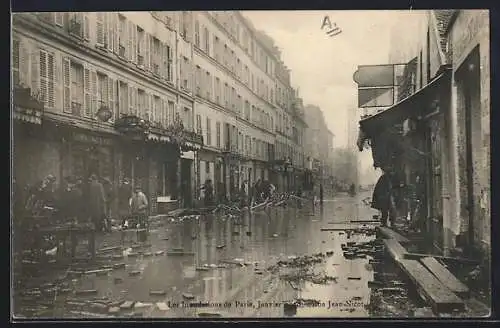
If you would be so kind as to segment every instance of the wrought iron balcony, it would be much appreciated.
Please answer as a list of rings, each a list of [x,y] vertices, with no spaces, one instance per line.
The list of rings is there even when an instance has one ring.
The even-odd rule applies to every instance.
[[[40,100],[38,96],[32,93],[31,89],[19,85],[14,87],[13,94],[14,119],[15,118],[26,121],[40,124],[41,120],[44,110],[44,103]]]
[[[149,129],[150,125],[148,121],[141,118],[135,115],[124,115],[117,120],[114,125],[117,130],[122,133],[146,133]]]

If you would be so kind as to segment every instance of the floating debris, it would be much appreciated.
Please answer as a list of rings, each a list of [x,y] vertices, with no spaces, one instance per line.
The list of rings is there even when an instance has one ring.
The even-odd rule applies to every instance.
[[[141,274],[141,271],[139,270],[133,270],[135,271],[130,271],[129,274],[129,276],[137,276]]]
[[[155,306],[157,306],[159,310],[164,311],[166,311],[170,309],[167,304],[168,303],[163,302],[159,302],[155,304],[157,305]]]
[[[119,313],[120,312],[120,308],[118,307],[110,307],[108,311],[108,313],[113,314]]]
[[[117,264],[113,264],[113,269],[122,269],[126,267],[126,264],[124,263],[115,263]]]
[[[88,289],[84,290],[77,290],[74,292],[78,295],[87,295],[96,294],[99,292],[95,289]]]
[[[361,277],[355,277],[351,276],[351,277],[346,278],[349,280],[361,280]]]
[[[149,294],[153,296],[162,296],[166,295],[166,291],[164,290],[151,290]]]
[[[131,309],[135,303],[134,301],[127,301],[123,302],[120,306],[120,309]]]
[[[226,245],[219,245],[215,247],[218,249],[222,249],[226,247]]]
[[[115,277],[114,279],[114,283],[117,284],[119,284],[123,282],[123,278],[119,277]]]
[[[167,251],[167,255],[170,256],[194,256],[195,254],[196,253],[192,252],[176,251]]]
[[[134,308],[138,309],[139,308],[144,308],[151,307],[155,304],[147,302],[143,303],[141,302],[137,302],[134,304]]]
[[[196,267],[196,269],[194,270],[199,271],[209,271],[209,268],[207,267]]]
[[[192,294],[188,293],[183,293],[182,296],[186,299],[187,299],[191,300],[195,298]]]

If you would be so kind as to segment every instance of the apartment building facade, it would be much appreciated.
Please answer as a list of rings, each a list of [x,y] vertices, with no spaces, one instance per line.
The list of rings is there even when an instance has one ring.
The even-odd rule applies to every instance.
[[[54,175],[59,183],[69,176],[77,176],[86,180],[92,173],[109,180],[116,195],[120,181],[129,177],[134,185],[141,185],[151,201],[151,212],[156,212],[157,198],[167,196],[178,199],[189,199],[194,183],[181,195],[178,191],[182,176],[193,176],[194,165],[180,165],[183,153],[199,149],[203,139],[192,132],[194,104],[193,96],[188,88],[192,83],[190,65],[192,58],[189,43],[183,41],[175,31],[145,12],[115,12],[109,13],[26,13],[13,15],[13,87],[14,119],[14,172],[17,183],[31,186],[48,174]],[[33,110],[21,104],[26,103],[41,103],[40,119],[34,122],[28,118],[33,115]]]
[[[299,170],[303,167],[302,142],[305,126],[293,104],[296,97],[290,83],[290,74],[275,51],[239,12],[105,12],[99,13],[32,13],[15,14],[13,22],[13,54],[12,61],[14,89],[14,163],[16,182],[22,185],[32,185],[48,174],[56,176],[59,182],[71,175],[87,178],[92,173],[111,181],[115,193],[124,177],[141,186],[151,200],[151,211],[155,213],[158,198],[181,200],[180,206],[191,206],[198,197],[201,184],[211,178],[216,189],[228,197],[236,194],[243,180],[269,179],[275,182],[283,170],[274,160],[290,158]]]

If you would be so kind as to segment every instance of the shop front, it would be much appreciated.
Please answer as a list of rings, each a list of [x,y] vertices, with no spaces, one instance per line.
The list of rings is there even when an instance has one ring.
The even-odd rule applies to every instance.
[[[399,213],[401,217],[412,210],[410,203],[405,197],[406,190],[409,186],[425,191],[419,194],[420,207],[414,218],[424,224],[424,231],[436,248],[442,250],[443,244],[443,219],[449,213],[444,213],[443,194],[442,168],[448,166],[442,154],[441,141],[444,135],[443,124],[443,113],[449,112],[449,106],[451,87],[451,73],[448,67],[444,66],[441,73],[425,87],[391,107],[380,113],[360,121],[360,134],[358,140],[358,149],[363,150],[365,141],[369,140],[375,167],[394,172],[399,185],[395,189],[397,193]],[[419,188],[416,183],[423,184]]]

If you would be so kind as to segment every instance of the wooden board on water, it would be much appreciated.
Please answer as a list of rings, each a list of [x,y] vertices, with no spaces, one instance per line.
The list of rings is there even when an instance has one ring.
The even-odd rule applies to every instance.
[[[407,252],[405,248],[397,241],[394,239],[385,239],[384,242],[385,247],[388,251],[391,256],[395,261],[399,261],[404,259]]]
[[[400,234],[389,228],[385,227],[377,227],[378,230],[383,237],[389,239],[394,239],[397,241],[401,243],[408,243],[409,241],[408,239]]]
[[[437,259],[441,259],[447,261],[452,261],[461,263],[474,264],[480,264],[480,260],[478,259],[473,259],[457,257],[453,257],[436,255],[431,254],[415,253],[411,252],[406,254],[406,258],[410,259],[414,259],[418,260],[422,258],[428,257],[432,257]]]
[[[407,260],[403,259],[398,262],[400,267],[416,285],[419,295],[427,301],[430,302],[433,309],[436,313],[451,312],[454,310],[463,311],[465,307],[465,305],[463,301],[447,287],[441,282],[428,270],[421,264],[417,261],[413,260]]]
[[[440,281],[453,292],[462,297],[468,296],[469,292],[469,288],[458,279],[445,267],[434,258],[432,257],[426,257],[421,260],[425,267]]]

